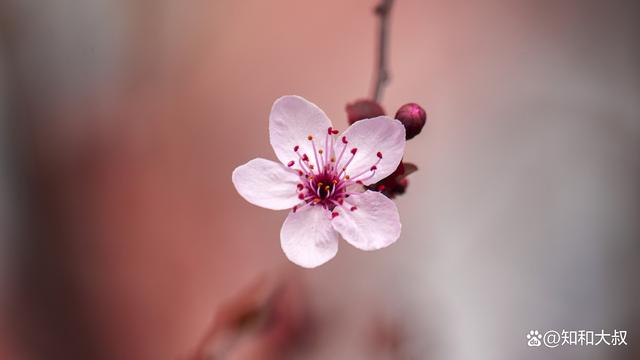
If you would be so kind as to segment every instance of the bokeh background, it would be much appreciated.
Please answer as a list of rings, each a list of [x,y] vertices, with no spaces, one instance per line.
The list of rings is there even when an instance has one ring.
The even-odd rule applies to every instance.
[[[405,159],[419,165],[404,196],[397,198],[404,230],[399,241],[386,250],[364,253],[343,242],[336,258],[320,268],[306,271],[286,261],[277,238],[286,212],[267,211],[248,204],[235,191],[230,180],[233,168],[255,157],[274,158],[267,136],[269,107],[276,98],[289,93],[304,96],[324,109],[339,129],[347,128],[345,104],[370,94],[377,32],[372,0],[342,1],[168,1],[25,1],[0,1],[0,111],[1,121],[0,226],[2,230],[0,359],[195,359],[202,355],[223,359],[639,359],[640,321],[640,30],[638,1],[542,0],[431,1],[397,0],[390,16],[390,81],[381,104],[391,113],[408,101],[425,106],[430,120],[421,135],[409,142]],[[531,330],[628,330],[626,347],[566,347],[546,350],[527,348],[525,335]]]

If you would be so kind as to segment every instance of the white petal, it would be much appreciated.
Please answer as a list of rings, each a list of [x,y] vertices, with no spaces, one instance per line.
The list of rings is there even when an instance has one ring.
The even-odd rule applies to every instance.
[[[340,233],[345,240],[355,247],[364,250],[374,250],[383,248],[395,242],[399,237],[401,230],[401,225],[397,208],[394,202],[379,192],[369,191],[363,192],[365,193],[350,196],[345,202],[344,207],[337,207],[333,210],[340,214],[331,220],[334,229]],[[351,206],[356,206],[355,210],[351,212]]]
[[[307,268],[313,268],[323,264],[333,258],[336,254],[338,250],[338,238],[337,234],[331,225],[330,214],[327,210],[319,206],[313,206],[304,208],[296,212],[291,212],[286,219],[281,229],[281,245],[284,252],[289,260],[298,265]]]
[[[261,158],[256,158],[243,165],[236,168],[232,174],[232,181],[239,194],[249,202],[255,205],[266,208],[276,210],[281,210],[291,208],[300,202],[297,196],[297,189],[296,187],[299,182],[299,177],[296,173],[279,163]]]
[[[386,177],[396,170],[403,156],[406,142],[405,137],[405,129],[400,121],[384,116],[357,121],[346,130],[343,135],[348,141],[347,150],[341,162],[342,166],[351,156],[349,152],[352,148],[358,148],[353,160],[347,167],[347,174],[353,177],[366,172],[361,178],[366,178],[371,174],[367,171],[378,161],[377,153],[381,152],[383,157],[378,165],[374,176],[363,181],[364,184],[372,184]]]
[[[313,149],[310,141],[306,138],[312,134],[318,150],[325,147],[324,146],[328,128],[332,126],[330,121],[324,112],[314,104],[299,96],[283,96],[275,101],[270,114],[269,125],[270,142],[278,159],[285,164],[293,160],[297,164],[298,156],[293,150],[295,146],[300,146],[299,153],[306,154],[313,162],[314,156]]]

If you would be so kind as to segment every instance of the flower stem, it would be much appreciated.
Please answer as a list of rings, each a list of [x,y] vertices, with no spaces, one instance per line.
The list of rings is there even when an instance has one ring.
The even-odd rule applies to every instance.
[[[393,3],[393,0],[381,0],[374,10],[377,17],[379,17],[379,33],[376,70],[374,75],[374,79],[372,99],[377,102],[381,100],[384,87],[388,84],[390,78],[387,66],[388,38],[388,23],[389,17]]]

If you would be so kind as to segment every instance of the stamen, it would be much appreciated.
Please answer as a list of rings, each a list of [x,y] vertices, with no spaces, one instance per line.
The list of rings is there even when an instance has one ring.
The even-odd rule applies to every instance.
[[[335,217],[339,216],[339,213],[335,211],[331,213],[331,219],[335,218]]]
[[[336,164],[340,164],[342,158],[345,152],[347,147],[346,139],[347,138],[343,137],[343,142],[344,144],[341,152],[337,159]]]
[[[295,151],[293,152],[298,152],[299,148],[298,144],[297,146],[296,144],[293,149]]]
[[[297,186],[298,191],[300,191],[304,189],[304,185],[300,183],[298,183]]]
[[[323,153],[323,149],[319,149],[318,152],[321,156]]]
[[[292,167],[295,163],[294,161],[289,161],[287,165],[288,167]]]
[[[309,160],[309,159],[306,153],[304,155],[303,153],[302,159],[303,161],[308,162]]]
[[[350,211],[354,211],[358,209],[357,208],[356,206],[352,206],[350,209]]]
[[[295,205],[292,209],[294,213],[299,210],[302,209],[308,205],[310,205],[310,203],[309,202],[306,202],[302,203],[302,205]]]
[[[369,170],[366,170],[357,175],[352,178],[354,179],[365,180],[369,179],[373,177],[377,169],[377,165],[381,162],[382,158],[382,153],[378,151],[377,156],[378,158],[376,162],[371,166]],[[371,174],[365,178],[359,178],[369,172],[371,170]]]
[[[362,185],[363,181],[370,179],[375,175],[375,169],[373,169],[371,170],[366,170],[359,174],[359,175],[355,177],[353,177],[359,179],[355,182]],[[363,178],[359,178],[362,176],[366,174],[367,173],[369,173],[369,175]],[[370,171],[370,173],[368,172]]]
[[[318,159],[316,146],[315,145],[315,141],[314,143],[313,138],[310,134],[308,137],[308,140],[311,141],[313,150],[314,157],[318,168],[319,169],[323,168],[322,167]]]
[[[342,139],[341,139],[344,144],[347,144],[348,142],[346,136],[343,136]]]
[[[332,129],[330,126],[328,133],[325,137],[325,149],[327,149],[326,154],[322,159],[325,166],[328,164],[328,157],[330,152],[329,149],[329,138],[332,138],[331,134],[332,130]],[[322,152],[319,153],[322,155]]]
[[[310,171],[303,162],[301,157],[298,161],[299,164],[302,169],[306,172],[310,172]]]
[[[304,163],[304,156],[303,156],[298,152],[296,152],[296,153],[298,157],[298,162],[300,166],[300,168],[306,172],[310,172],[310,171],[306,166]],[[307,158],[308,160],[308,157]]]
[[[352,156],[342,168],[341,172],[337,175],[340,176],[346,171],[346,170],[349,165],[353,160],[357,151],[357,148],[352,148],[351,151]]]

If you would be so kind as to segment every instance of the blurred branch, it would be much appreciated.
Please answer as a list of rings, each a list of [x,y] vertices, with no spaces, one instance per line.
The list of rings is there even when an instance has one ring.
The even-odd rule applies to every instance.
[[[372,99],[377,102],[381,100],[384,87],[388,84],[389,78],[389,73],[387,67],[388,37],[388,23],[389,17],[393,3],[393,0],[382,0],[375,8],[375,13],[379,18],[379,36],[377,61],[373,91]]]

